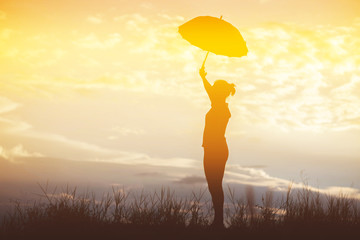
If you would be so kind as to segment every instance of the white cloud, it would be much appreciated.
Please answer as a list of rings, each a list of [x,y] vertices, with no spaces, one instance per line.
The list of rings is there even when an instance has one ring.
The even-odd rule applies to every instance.
[[[154,9],[154,5],[149,2],[142,2],[140,5],[141,8],[148,9]]]
[[[32,128],[32,126],[28,123],[24,121],[17,119],[13,119],[0,117],[0,125],[1,131],[6,132],[13,133],[18,132],[22,132]]]
[[[324,194],[328,194],[336,196],[343,195],[348,197],[360,199],[360,190],[355,188],[349,187],[343,187],[335,186],[327,187],[322,189],[311,186],[306,183],[298,183],[288,180],[271,176],[261,169],[242,167],[238,165],[228,165],[225,172],[224,183],[235,183],[243,185],[249,185],[263,187],[272,188],[281,191],[286,192],[291,184],[292,189],[299,190],[306,188],[314,192],[318,192]]]
[[[87,18],[86,20],[91,23],[95,24],[99,24],[103,22],[104,21],[101,15],[98,14],[98,15],[91,16],[87,17]]]
[[[171,16],[167,14],[161,13],[159,13],[158,16],[167,20],[168,21],[183,21],[186,19],[182,16],[176,15],[175,16]]]
[[[0,147],[0,156],[4,158],[13,162],[16,162],[16,158],[21,157],[21,158],[32,157],[44,157],[44,155],[40,153],[36,152],[30,152],[26,150],[22,144],[19,144],[13,147],[14,148],[8,149],[8,150],[1,146]]]
[[[112,128],[111,127],[111,131],[115,133],[117,133],[124,136],[133,135],[141,135],[145,133],[146,132],[142,129],[138,128],[132,128],[116,126]]]
[[[242,167],[238,165],[228,165],[227,168],[226,172],[226,176],[230,176],[227,178],[225,178],[225,181],[229,183],[234,182],[244,184],[248,184],[258,186],[267,186],[281,188],[279,189],[285,190],[289,184],[291,182],[289,181],[284,179],[273,177],[266,173],[264,170],[260,169],[252,168],[248,168]]]
[[[126,14],[114,17],[113,20],[116,21],[125,21],[126,25],[128,25],[130,21],[131,22],[130,25],[134,24],[137,25],[143,23],[148,23],[149,19],[145,17],[141,14],[135,13],[133,14]]]
[[[5,113],[10,112],[16,109],[21,105],[5,97],[0,96],[0,114],[1,114]]]
[[[0,117],[0,129],[3,133],[12,132],[21,132],[23,131],[31,128],[31,125],[26,122],[19,119],[15,117],[6,114],[12,114],[12,112],[19,108],[20,104],[13,101],[8,98],[0,96],[0,115],[4,115]]]
[[[356,198],[360,198],[360,190],[355,188],[347,187],[342,187],[332,186],[325,189],[323,190],[328,193],[334,195],[338,195],[346,197]]]
[[[42,139],[48,141],[56,142],[81,150],[88,152],[92,152],[96,153],[113,155],[120,154],[128,154],[125,152],[123,152],[106,148],[93,144],[82,141],[81,141],[70,139],[62,135],[51,133],[40,132],[34,131],[30,131],[23,133],[24,136],[31,137],[35,139]]]
[[[108,162],[125,164],[132,165],[137,165],[160,166],[164,167],[185,168],[193,168],[197,166],[198,165],[198,161],[193,159],[187,158],[181,158],[177,157],[171,158],[165,158],[151,157],[145,154],[139,153],[128,153],[126,156],[110,158],[97,158],[91,159],[91,161]]]
[[[74,42],[77,46],[85,48],[96,49],[105,49],[114,47],[114,46],[120,42],[121,42],[122,38],[120,34],[118,33],[114,33],[108,34],[106,38],[104,39],[99,39],[97,35],[94,33],[90,33],[90,34],[82,38],[81,38]]]

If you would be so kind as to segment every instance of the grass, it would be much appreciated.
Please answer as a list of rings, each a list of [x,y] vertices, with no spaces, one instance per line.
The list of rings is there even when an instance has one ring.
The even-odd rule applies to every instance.
[[[245,198],[236,198],[234,190],[228,188],[227,195],[229,200],[225,207],[225,221],[227,229],[223,231],[215,231],[207,229],[212,219],[213,213],[210,200],[204,198],[205,189],[192,193],[187,199],[178,198],[173,190],[163,188],[150,194],[142,192],[138,193],[126,192],[120,188],[113,188],[111,193],[104,194],[100,200],[91,191],[79,194],[76,188],[66,188],[59,191],[55,187],[51,192],[47,185],[43,186],[39,185],[42,192],[38,200],[30,205],[21,204],[18,200],[14,202],[13,210],[3,219],[0,230],[0,239],[76,239],[80,238],[89,239],[241,239],[245,238],[258,239],[320,239],[360,239],[360,214],[359,201],[343,194],[336,196],[323,194],[312,190],[306,185],[301,190],[293,190],[290,185],[284,197],[275,201],[271,191],[266,192],[262,199],[262,205],[255,204],[255,196],[252,187],[247,187]]]

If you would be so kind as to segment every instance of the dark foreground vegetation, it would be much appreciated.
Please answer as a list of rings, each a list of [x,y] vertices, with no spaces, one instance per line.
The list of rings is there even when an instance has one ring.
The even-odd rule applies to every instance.
[[[173,191],[162,189],[151,194],[140,193],[136,194],[127,193],[121,189],[113,188],[112,192],[105,195],[99,200],[90,192],[78,195],[76,188],[72,189],[67,188],[63,191],[48,191],[47,187],[40,186],[43,194],[38,201],[31,204],[23,204],[15,201],[13,210],[3,219],[0,230],[0,239],[127,239],[274,239],[360,239],[360,201],[341,194],[337,196],[327,195],[312,191],[306,186],[300,190],[292,190],[290,186],[288,191],[282,199],[274,201],[270,191],[263,196],[261,205],[255,205],[253,189],[248,188],[244,198],[236,198],[233,190],[229,189],[227,196],[230,202],[225,205],[225,214],[226,230],[214,230],[209,228],[212,217],[211,201],[203,199],[205,190],[193,194],[187,199],[180,199],[176,197]]]

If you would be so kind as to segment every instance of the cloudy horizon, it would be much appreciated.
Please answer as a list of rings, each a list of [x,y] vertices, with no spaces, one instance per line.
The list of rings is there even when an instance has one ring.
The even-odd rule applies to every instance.
[[[249,49],[248,57],[232,58],[210,54],[206,64],[209,81],[225,79],[236,84],[236,95],[228,99],[231,115],[226,135],[230,152],[223,184],[251,185],[285,191],[292,181],[297,188],[305,181],[314,189],[336,194],[342,191],[360,199],[360,80],[360,19],[357,15],[360,9],[359,1],[303,1],[267,0],[235,2],[225,0],[220,7],[213,1],[201,2],[186,1],[171,4],[163,1],[90,1],[63,1],[51,4],[38,0],[25,1],[3,1],[0,6],[0,167],[1,201],[21,194],[22,186],[46,181],[84,183],[95,186],[97,182],[105,189],[113,184],[145,187],[167,185],[183,191],[206,185],[202,165],[203,150],[201,146],[204,118],[210,104],[202,85],[198,70],[206,53],[184,41],[178,33],[178,26],[198,15],[221,16],[240,29]],[[5,184],[12,185],[14,189],[4,188]]]

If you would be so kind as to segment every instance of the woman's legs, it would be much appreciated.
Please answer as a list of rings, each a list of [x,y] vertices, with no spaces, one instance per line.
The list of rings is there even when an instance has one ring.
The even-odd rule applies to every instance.
[[[210,193],[212,197],[212,199],[215,215],[214,219],[214,223],[215,225],[219,225],[223,224],[223,209],[224,199],[224,195],[222,187],[222,178],[218,177],[218,178],[211,180],[208,177],[208,185]]]
[[[222,148],[212,149],[204,148],[204,166],[205,174],[208,184],[209,191],[211,195],[214,209],[215,213],[215,216],[213,224],[219,226],[223,226],[223,213],[224,195],[222,186],[222,182],[224,174],[225,166],[228,156],[228,151],[227,146]]]

